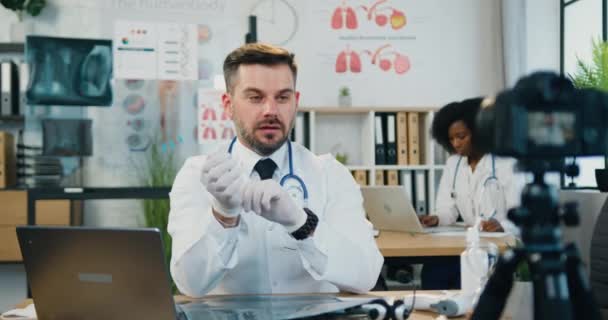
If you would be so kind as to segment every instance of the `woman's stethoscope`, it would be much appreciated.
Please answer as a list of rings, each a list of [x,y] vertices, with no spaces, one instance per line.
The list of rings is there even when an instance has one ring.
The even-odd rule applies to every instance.
[[[499,202],[499,197],[502,192],[502,187],[501,187],[496,175],[495,162],[495,157],[491,153],[492,173],[484,182],[482,186],[482,193],[480,197],[482,201],[490,202],[492,206]],[[458,160],[455,170],[453,179],[452,188],[450,196],[454,201],[457,197],[456,188],[456,183],[458,172],[460,165],[461,161],[463,157],[461,156]],[[480,211],[479,216],[484,218],[488,220],[493,218],[497,214],[497,210],[494,206],[490,214],[487,216]],[[455,201],[455,208],[460,216],[463,217],[458,207],[457,201]]]
[[[294,174],[293,165],[292,149],[291,144],[289,140],[287,140],[288,153],[289,173],[285,175],[280,179],[280,183],[281,187],[286,187],[286,189],[292,198],[297,202],[302,203],[304,207],[308,207],[308,193],[306,185],[302,179],[298,176]],[[228,149],[228,153],[231,154],[235,143],[237,138],[235,136],[231,142]],[[292,180],[295,184],[291,182]]]

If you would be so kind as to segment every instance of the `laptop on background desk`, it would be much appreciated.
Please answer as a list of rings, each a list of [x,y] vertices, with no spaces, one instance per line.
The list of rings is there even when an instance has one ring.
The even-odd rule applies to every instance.
[[[464,226],[427,227],[423,227],[419,220],[418,216],[405,190],[402,186],[362,186],[361,189],[364,201],[363,205],[366,212],[375,229],[390,231],[395,231],[413,233],[432,233],[465,231]]]

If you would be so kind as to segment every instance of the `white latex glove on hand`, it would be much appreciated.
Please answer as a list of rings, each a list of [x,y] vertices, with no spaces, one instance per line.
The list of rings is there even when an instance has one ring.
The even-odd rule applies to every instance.
[[[243,207],[245,211],[252,211],[268,220],[278,223],[284,226],[289,233],[293,232],[300,228],[307,221],[307,215],[303,209],[298,207],[287,191],[285,191],[275,180],[267,180],[256,181],[250,180],[245,187],[243,193]]]
[[[227,217],[234,217],[238,216],[242,209],[242,198],[243,190],[249,178],[245,176],[243,171],[240,167],[238,162],[227,153],[218,152],[209,156],[203,166],[200,180],[207,190],[213,197],[213,207],[217,213]]]

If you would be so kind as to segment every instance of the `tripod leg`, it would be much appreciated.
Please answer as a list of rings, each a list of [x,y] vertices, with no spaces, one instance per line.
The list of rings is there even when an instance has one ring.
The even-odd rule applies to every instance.
[[[566,245],[565,250],[567,257],[566,266],[566,270],[568,277],[568,283],[570,291],[574,313],[579,319],[601,320],[601,315],[596,300],[586,276],[583,264],[582,264],[578,250],[573,243]]]
[[[502,313],[513,284],[513,274],[519,262],[523,260],[524,255],[522,250],[518,249],[508,251],[500,257],[496,264],[494,271],[488,280],[475,308],[472,315],[471,320],[476,320],[499,319]]]

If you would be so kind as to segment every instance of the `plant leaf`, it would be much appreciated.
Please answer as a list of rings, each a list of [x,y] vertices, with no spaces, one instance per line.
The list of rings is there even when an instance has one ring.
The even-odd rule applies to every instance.
[[[142,163],[138,163],[137,168],[137,175],[141,185],[151,187],[162,187],[171,186],[177,173],[177,165],[174,155],[169,152],[162,152],[160,146],[160,139],[155,139],[155,141],[146,152]],[[158,200],[149,200],[142,200],[146,226],[160,229],[163,243],[166,262],[169,266],[172,251],[171,250],[172,240],[167,231],[167,226],[170,207],[170,203],[168,199]],[[173,293],[178,292],[173,281],[172,281]]]
[[[0,0],[0,4],[6,8],[10,10],[17,11],[23,10],[24,6],[24,4],[26,0]]]
[[[600,40],[592,40],[592,59],[589,65],[577,56],[577,69],[574,75],[569,75],[576,88],[593,88],[608,91],[608,42],[604,42]]]
[[[39,15],[46,4],[46,0],[29,0],[25,5],[25,9],[29,14],[33,16],[37,16]]]

